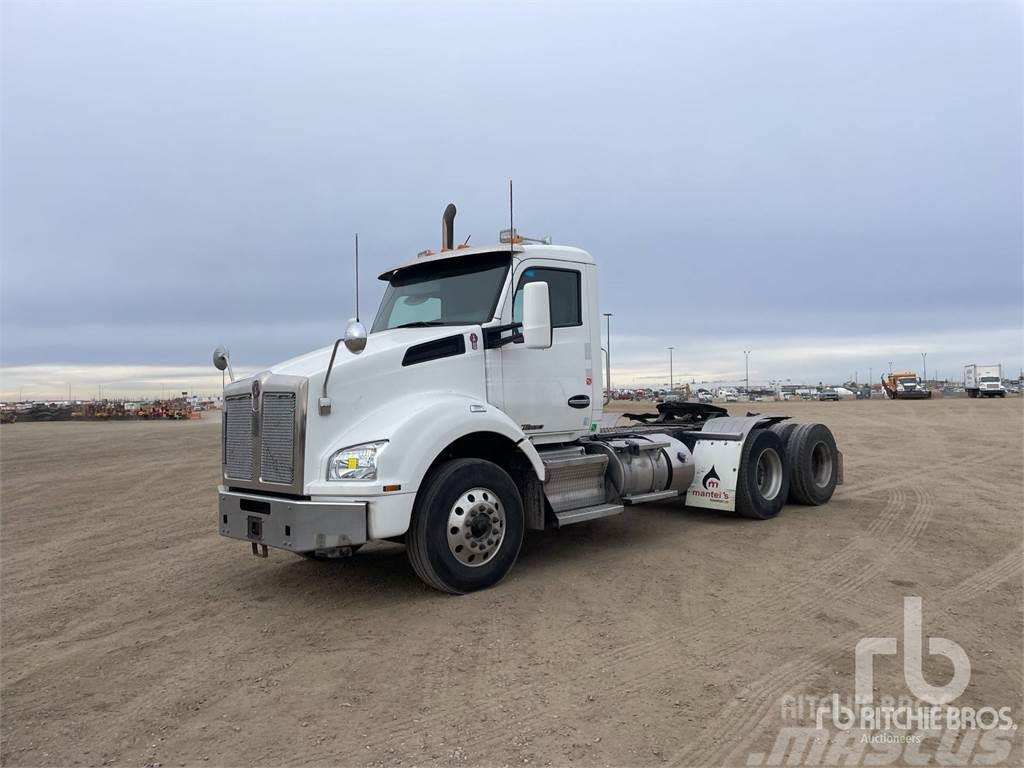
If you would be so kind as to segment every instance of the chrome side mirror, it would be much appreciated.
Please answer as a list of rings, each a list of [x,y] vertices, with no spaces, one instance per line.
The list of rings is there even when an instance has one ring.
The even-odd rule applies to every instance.
[[[549,285],[545,282],[532,282],[524,285],[523,316],[523,339],[526,347],[532,349],[546,349],[552,347],[552,327],[550,313]]]
[[[359,354],[365,349],[367,342],[367,331],[364,325],[356,319],[351,319],[346,328],[344,336],[344,342],[347,349],[354,354]]]
[[[365,349],[367,341],[367,332],[365,326],[355,318],[349,320],[343,337],[335,341],[323,382],[322,393],[318,401],[318,408],[320,416],[328,416],[332,410],[332,402],[328,395],[328,386],[335,361],[339,344],[343,342],[348,350],[353,354],[359,354]]]
[[[229,378],[232,382],[235,380],[230,362],[230,356],[228,350],[223,346],[218,346],[213,353],[213,364],[215,368],[221,371],[227,370]]]

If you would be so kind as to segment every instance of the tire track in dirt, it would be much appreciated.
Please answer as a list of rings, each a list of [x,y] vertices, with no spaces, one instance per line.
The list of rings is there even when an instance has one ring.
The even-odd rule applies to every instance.
[[[609,662],[618,672],[643,666],[641,662],[652,657],[660,657],[665,660],[649,671],[625,676],[613,686],[604,690],[605,695],[615,690],[622,692],[668,676],[688,666],[690,662],[686,655],[671,650],[699,643],[716,630],[712,625],[704,625],[670,639],[658,640],[624,658],[621,654],[615,653]],[[898,542],[880,557],[875,557],[871,565],[884,563],[898,557],[912,547],[932,516],[933,506],[930,494],[917,490],[914,510],[908,519]],[[820,598],[809,597],[797,603],[788,602],[786,590],[778,590],[776,598],[756,603],[760,610],[776,614],[781,621],[806,615],[820,606]],[[876,577],[878,573],[864,566],[856,573],[843,577],[839,583],[830,586],[829,591],[835,599],[842,599],[856,592],[865,583]],[[716,655],[725,658],[756,645],[756,638],[738,638],[732,642],[716,646]],[[898,501],[878,517],[888,519],[877,527],[885,531],[896,518],[905,501],[905,495],[897,492],[894,496]],[[465,750],[482,749],[496,746],[501,740],[492,736],[479,739],[468,739],[461,744]],[[544,720],[544,713],[517,720],[517,725],[533,726]],[[866,553],[846,550],[838,560],[842,565]],[[836,572],[831,566],[828,571]],[[569,700],[560,703],[567,705]]]
[[[939,465],[915,471],[912,479],[915,484],[919,484],[922,479],[931,476],[954,476],[976,467],[983,467],[991,463],[987,456],[977,456],[947,465]],[[845,485],[837,488],[837,499],[857,499],[864,496],[899,487],[908,487],[907,479],[900,477],[889,477],[860,484],[855,488],[847,490]]]
[[[739,745],[732,743],[702,750],[697,746],[690,747],[672,758],[671,764],[675,766],[734,764],[729,758],[743,750],[764,731],[765,721],[773,716],[772,710],[782,695],[797,690],[820,672],[822,667],[833,666],[850,656],[857,641],[864,637],[885,635],[898,636],[902,630],[903,610],[901,604],[885,612],[885,618],[878,621],[869,629],[850,631],[824,648],[803,659],[785,663],[775,671],[741,691],[742,696],[729,703],[715,719],[721,733],[736,734],[748,734]],[[1020,552],[1013,552],[988,568],[946,592],[942,599],[946,602],[962,603],[970,601],[1021,572],[1022,566]]]
[[[649,671],[626,675],[602,692],[624,691],[670,675],[690,663],[686,656],[671,652],[681,646],[696,644],[716,631],[712,625],[702,625],[670,637],[661,636],[637,641],[596,655],[581,665],[576,665],[565,674],[546,679],[541,683],[551,695],[553,708],[570,707],[572,702],[563,684],[588,674],[611,670],[617,672],[643,667],[643,661],[653,658],[665,659]],[[805,615],[807,610],[816,606],[816,600],[809,598],[797,604],[790,603],[785,589],[780,589],[768,600],[750,600],[748,606],[787,616]],[[871,553],[874,549],[861,547],[864,537],[859,537],[841,552],[831,558],[823,568],[815,571],[820,574],[839,573]],[[891,493],[886,507],[868,527],[875,536],[886,531],[898,520],[906,504],[906,493],[899,488]],[[907,537],[917,537],[931,515],[931,505],[922,494],[913,513],[908,520],[900,541]],[[471,758],[473,750],[482,750],[499,745],[504,739],[503,734],[478,733],[460,741],[460,748]],[[540,711],[517,719],[512,723],[518,731],[539,725],[546,720],[546,712]],[[843,578],[838,588],[845,592],[852,592],[875,574],[860,573]],[[740,640],[717,652],[723,656],[749,645],[754,641]],[[746,608],[737,608],[736,612],[743,612]]]

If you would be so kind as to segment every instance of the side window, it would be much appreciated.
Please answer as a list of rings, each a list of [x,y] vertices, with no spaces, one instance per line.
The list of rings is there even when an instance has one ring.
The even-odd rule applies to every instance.
[[[404,323],[437,321],[441,319],[441,302],[439,297],[431,297],[425,298],[409,296],[401,296],[394,304],[388,322],[390,328]]]
[[[581,304],[581,276],[579,271],[550,268],[528,268],[522,275],[517,286],[513,306],[513,322],[522,322],[523,285],[532,282],[548,282],[552,325],[556,328],[582,325]]]

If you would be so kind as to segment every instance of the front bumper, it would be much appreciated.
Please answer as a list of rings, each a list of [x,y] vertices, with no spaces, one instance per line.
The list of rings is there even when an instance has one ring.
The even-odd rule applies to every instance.
[[[931,397],[930,390],[905,390],[903,391],[896,391],[895,396],[896,399],[927,399]]]
[[[316,502],[275,497],[251,493],[232,491],[220,486],[218,490],[219,506],[218,518],[220,535],[295,552],[305,552],[364,544],[367,540],[367,502]]]

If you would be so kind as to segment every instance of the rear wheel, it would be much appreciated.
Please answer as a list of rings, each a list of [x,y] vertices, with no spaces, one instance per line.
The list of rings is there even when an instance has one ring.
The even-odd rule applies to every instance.
[[[787,446],[793,431],[798,426],[796,422],[787,420],[782,422],[776,423],[770,426],[769,429],[779,435],[782,440],[784,447]]]
[[[737,489],[736,510],[741,516],[753,519],[771,519],[780,512],[788,497],[790,481],[785,462],[785,449],[782,438],[774,431],[766,428],[752,431],[746,440],[741,456]]]
[[[800,424],[792,434],[786,450],[791,479],[789,496],[791,500],[802,504],[817,505],[826,503],[833,495],[838,479],[838,452],[833,435],[826,425],[818,424]]]
[[[418,576],[431,587],[451,594],[460,594],[489,587],[501,580],[512,568],[518,556],[524,533],[524,515],[519,491],[511,478],[501,467],[481,459],[456,459],[444,463],[429,474],[418,495],[406,540],[409,559]]]

